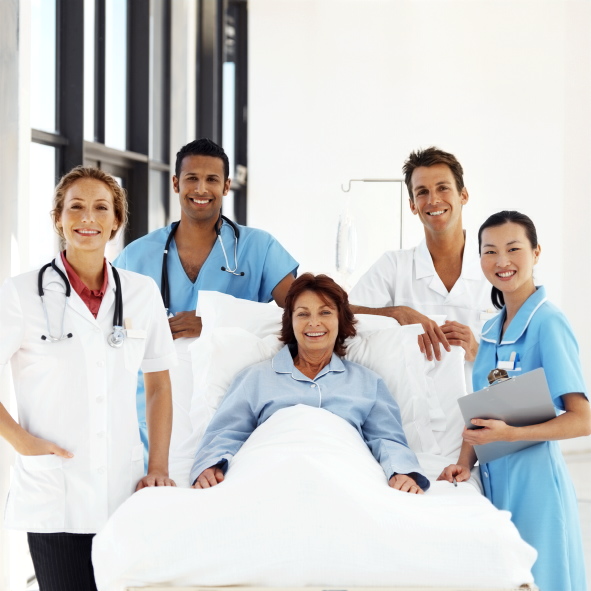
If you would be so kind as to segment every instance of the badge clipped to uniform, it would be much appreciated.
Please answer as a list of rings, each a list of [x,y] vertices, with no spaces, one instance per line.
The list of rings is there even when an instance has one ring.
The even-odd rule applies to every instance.
[[[147,331],[140,329],[134,329],[132,321],[129,317],[124,320],[124,326],[126,330],[126,335],[128,338],[143,339],[147,338]]]
[[[515,366],[517,357],[517,352],[513,350],[508,361],[498,361],[497,366],[498,369],[502,369],[507,371],[511,371],[515,370]]]

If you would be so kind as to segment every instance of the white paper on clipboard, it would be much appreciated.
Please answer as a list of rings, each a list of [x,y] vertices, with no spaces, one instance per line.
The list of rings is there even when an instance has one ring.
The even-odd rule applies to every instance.
[[[556,412],[550,393],[543,368],[539,368],[517,377],[513,377],[458,399],[458,403],[467,428],[476,428],[471,423],[471,419],[475,418],[490,419],[500,419],[512,426],[524,426],[546,422],[556,416]],[[494,442],[482,445],[475,445],[474,449],[480,463],[486,463],[536,444],[541,442],[531,441],[520,441],[516,442]]]

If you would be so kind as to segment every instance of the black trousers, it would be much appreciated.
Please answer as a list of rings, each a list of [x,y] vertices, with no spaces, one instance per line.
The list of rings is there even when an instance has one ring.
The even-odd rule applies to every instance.
[[[91,559],[91,550],[94,534],[48,533],[28,533],[28,542],[35,571],[40,591],[97,591]]]

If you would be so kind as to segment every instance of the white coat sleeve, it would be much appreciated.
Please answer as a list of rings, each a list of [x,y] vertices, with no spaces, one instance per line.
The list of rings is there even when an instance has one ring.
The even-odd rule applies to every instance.
[[[12,280],[8,278],[0,289],[0,373],[16,351],[20,348],[24,335],[24,317],[16,288]]]
[[[146,304],[151,311],[147,334],[146,346],[141,368],[144,373],[156,372],[169,369],[177,364],[176,352],[166,313],[159,290],[154,280],[148,277],[143,277],[146,281],[147,286],[142,295],[146,300]]]
[[[396,306],[395,297],[397,270],[397,260],[395,252],[385,252],[359,280],[357,284],[353,287],[349,295],[350,304],[376,308],[392,306]]]

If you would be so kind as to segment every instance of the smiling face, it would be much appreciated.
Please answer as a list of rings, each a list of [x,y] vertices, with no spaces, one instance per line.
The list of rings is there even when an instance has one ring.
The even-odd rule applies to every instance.
[[[410,207],[413,214],[418,215],[426,231],[441,232],[457,229],[462,227],[461,213],[463,204],[467,203],[469,197],[466,188],[458,191],[455,179],[449,167],[443,163],[427,167],[421,166],[414,170],[411,177],[412,197],[410,201]]]
[[[65,192],[62,211],[56,221],[56,225],[61,231],[65,240],[67,250],[100,251],[104,253],[105,246],[118,229],[119,223],[115,216],[113,194],[106,184],[99,180],[88,178],[83,178],[74,182]]]
[[[178,177],[173,175],[174,191],[179,194],[181,210],[181,218],[199,223],[206,222],[215,222],[219,217],[222,205],[222,198],[228,193],[230,186],[230,179],[224,180],[224,165],[221,159],[213,156],[189,155],[183,158]]]
[[[305,290],[294,302],[292,317],[292,326],[298,346],[298,354],[321,354],[332,355],[338,334],[339,323],[336,305],[329,298],[325,301],[314,292]]]
[[[502,292],[507,302],[513,300],[518,303],[524,302],[535,290],[533,278],[533,267],[538,261],[541,250],[540,245],[532,246],[522,225],[511,222],[502,225],[487,228],[482,231],[481,240],[481,267],[487,279],[491,284]]]

